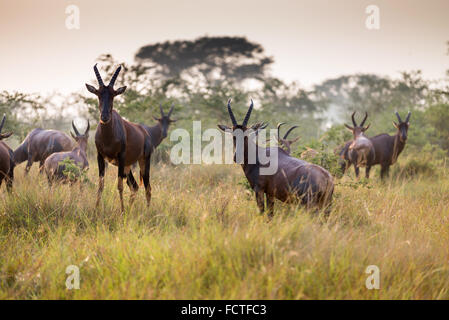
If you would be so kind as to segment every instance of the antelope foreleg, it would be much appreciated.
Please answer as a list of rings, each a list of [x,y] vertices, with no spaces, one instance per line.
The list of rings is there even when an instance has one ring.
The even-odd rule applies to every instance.
[[[105,165],[105,161],[103,157],[99,154],[97,155],[97,159],[99,170],[99,184],[97,194],[96,207],[98,207],[101,199],[102,194],[104,187],[104,183]]]
[[[268,215],[270,219],[274,216],[274,206],[275,198],[271,195],[267,194],[266,199],[267,197],[267,203]]]
[[[150,205],[151,199],[151,194],[150,175],[150,167],[151,155],[145,160],[145,164],[143,176],[143,180],[145,188],[146,193],[147,207],[151,206]]]
[[[265,210],[264,201],[264,192],[262,191],[257,191],[255,192],[256,196],[256,200],[260,213],[263,214]]]
[[[131,191],[130,204],[131,205],[132,205],[136,197],[139,187],[133,175],[131,169],[127,175],[127,183]]]

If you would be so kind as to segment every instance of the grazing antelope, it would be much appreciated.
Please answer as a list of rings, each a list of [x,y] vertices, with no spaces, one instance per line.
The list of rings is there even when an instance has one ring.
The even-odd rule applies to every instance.
[[[130,122],[122,118],[113,108],[113,100],[115,96],[122,94],[126,90],[126,86],[115,90],[113,87],[121,69],[120,65],[116,70],[107,86],[104,83],[95,64],[94,71],[99,85],[98,89],[86,83],[87,90],[96,95],[99,101],[100,119],[96,132],[95,139],[99,172],[99,185],[96,205],[98,207],[104,187],[105,161],[107,161],[114,165],[118,166],[118,189],[120,197],[121,211],[124,212],[123,195],[123,179],[127,177],[127,183],[132,193],[130,201],[132,203],[135,197],[139,187],[132,174],[131,166],[138,161],[140,169],[140,177],[144,184],[146,192],[147,207],[151,202],[150,168],[151,152],[167,134],[164,123],[170,122],[169,117],[162,117],[156,127],[160,127],[152,129],[148,127]],[[156,132],[160,132],[159,137]],[[153,133],[153,137],[149,136]]]
[[[66,168],[64,164],[61,164],[62,161],[66,159],[70,159],[82,170],[86,170],[89,166],[87,155],[87,150],[89,134],[90,125],[89,120],[86,130],[84,134],[80,134],[75,125],[72,120],[72,125],[75,135],[71,134],[77,145],[69,152],[60,152],[54,153],[47,158],[44,163],[44,168],[50,185],[52,182],[57,180],[62,181],[66,181],[67,177],[64,173]]]
[[[39,128],[33,130],[29,133],[21,144],[14,152],[14,158],[16,165],[21,163],[27,160],[25,171],[26,175],[34,162],[39,162],[40,172],[42,172],[45,159],[50,155],[56,152],[71,151],[75,145],[72,139],[65,133],[55,130],[46,130]]]
[[[251,187],[255,191],[257,204],[261,213],[265,211],[265,194],[269,217],[273,216],[274,202],[276,198],[283,202],[295,200],[299,200],[310,209],[310,207],[327,208],[331,202],[334,187],[333,184],[333,179],[329,172],[318,166],[293,157],[281,148],[277,146],[264,148],[254,144],[247,133],[256,132],[262,127],[262,123],[258,123],[250,127],[247,126],[253,107],[252,101],[242,124],[238,124],[232,111],[231,102],[229,99],[227,107],[232,124],[231,128],[220,124],[218,126],[222,131],[233,134],[233,141],[236,152],[234,160],[236,161],[239,148],[236,138],[243,134],[243,160],[241,165],[245,175]],[[269,167],[270,163],[264,165],[260,161],[260,157],[261,153],[270,157],[270,154],[277,156],[277,159],[270,159],[270,161],[277,160],[277,164],[276,173],[269,175],[260,174],[263,167]],[[256,150],[256,155],[254,163],[250,163],[250,150]]]
[[[347,149],[347,157],[349,165],[354,165],[356,177],[360,176],[359,175],[359,167],[366,167],[366,178],[369,178],[370,164],[373,163],[375,156],[374,148],[372,143],[369,138],[365,137],[365,133],[371,125],[369,123],[365,128],[364,125],[368,116],[368,113],[366,113],[364,118],[360,124],[361,125],[357,125],[354,117],[356,112],[353,112],[351,116],[354,128],[346,124],[345,123],[346,128],[350,130],[353,134],[353,139],[350,143]]]
[[[12,186],[14,178],[14,169],[15,165],[13,151],[3,140],[9,137],[14,133],[10,132],[6,133],[1,133],[6,119],[6,115],[4,115],[0,124],[0,186],[5,178],[6,180],[7,191],[11,191]]]
[[[288,135],[296,128],[299,126],[293,126],[289,129],[288,130],[283,137],[284,138],[281,138],[280,131],[280,127],[286,123],[279,123],[277,126],[277,140],[280,146],[284,147],[287,154],[290,154],[291,152],[291,145],[295,142],[299,140],[299,137],[297,137],[291,140],[287,140]]]

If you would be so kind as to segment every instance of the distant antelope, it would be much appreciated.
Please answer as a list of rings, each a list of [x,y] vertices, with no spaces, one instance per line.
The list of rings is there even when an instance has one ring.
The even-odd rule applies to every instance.
[[[2,140],[9,137],[14,133],[10,132],[6,133],[1,133],[6,119],[6,115],[4,115],[0,124],[0,186],[5,178],[6,180],[7,191],[11,191],[12,186],[14,178],[14,169],[15,165],[13,152],[11,148]]]
[[[72,139],[65,133],[55,130],[46,130],[39,128],[33,130],[29,133],[21,144],[14,152],[14,157],[16,165],[21,163],[27,160],[25,171],[26,175],[34,162],[39,162],[40,173],[42,172],[44,163],[48,156],[56,152],[71,151],[75,145]]]
[[[296,128],[298,128],[298,126],[293,126],[289,129],[288,130],[283,137],[284,138],[281,138],[280,131],[280,127],[286,123],[279,123],[277,126],[277,139],[280,146],[284,147],[287,154],[290,154],[291,152],[291,145],[295,142],[299,140],[299,137],[289,140],[287,140],[288,135]]]
[[[369,162],[366,167],[368,177],[369,171],[373,165],[381,164],[381,179],[384,179],[388,174],[390,165],[392,165],[396,162],[399,155],[404,149],[407,139],[408,130],[410,125],[409,122],[411,114],[409,111],[405,121],[402,121],[397,111],[395,113],[400,123],[393,122],[394,127],[397,129],[396,135],[392,136],[385,134],[381,134],[371,138],[369,138],[374,148],[375,154],[373,161]],[[347,142],[340,152],[341,158],[346,162],[342,164],[343,173],[350,165],[348,155],[348,150],[351,142]]]
[[[53,181],[57,180],[61,181],[68,180],[64,172],[66,169],[65,165],[60,163],[66,159],[70,159],[82,170],[86,170],[89,166],[87,155],[87,150],[89,134],[90,125],[89,120],[86,130],[84,134],[80,134],[75,125],[72,120],[72,125],[75,135],[71,134],[77,144],[72,151],[60,152],[54,153],[47,158],[44,163],[44,168],[49,182],[51,185]]]
[[[146,194],[147,206],[150,205],[151,197],[150,174],[150,163],[152,151],[167,134],[165,123],[170,122],[169,117],[162,117],[157,126],[161,129],[153,128],[130,122],[122,118],[113,108],[113,100],[115,96],[122,94],[126,90],[126,86],[115,90],[113,87],[121,69],[120,65],[116,70],[107,86],[106,87],[95,64],[94,71],[99,85],[98,89],[86,83],[87,90],[95,95],[99,98],[100,120],[96,131],[95,140],[99,172],[99,185],[96,205],[99,205],[104,187],[105,161],[107,161],[114,165],[118,166],[118,189],[120,197],[121,211],[124,212],[123,193],[123,179],[127,177],[127,183],[132,193],[130,201],[132,204],[139,187],[132,174],[131,166],[138,161],[140,169],[140,176],[145,186]],[[153,137],[149,136],[153,131]],[[158,137],[156,132],[160,132]]]
[[[325,208],[331,203],[334,186],[332,177],[329,172],[318,166],[290,156],[281,147],[270,147],[264,148],[257,145],[250,146],[255,143],[249,138],[247,133],[256,132],[261,129],[262,123],[258,123],[250,127],[247,126],[253,107],[253,100],[241,125],[237,123],[231,108],[231,100],[229,100],[227,105],[228,111],[232,124],[231,128],[224,125],[217,125],[222,131],[233,134],[234,147],[236,148],[236,137],[240,134],[244,134],[243,141],[243,161],[241,165],[247,179],[253,190],[255,191],[257,204],[261,213],[265,211],[265,194],[269,216],[273,216],[274,202],[276,198],[283,202],[295,200],[299,200],[309,208],[312,207]],[[272,154],[277,154],[277,162],[278,166],[276,172],[271,175],[264,175],[260,173],[262,168],[270,164],[262,164],[259,159],[261,154],[265,154],[269,157]],[[249,150],[257,150],[257,155],[254,163],[249,163]]]
[[[354,118],[356,112],[353,112],[351,116],[354,127],[352,127],[346,124],[345,125],[353,134],[353,139],[348,147],[347,152],[348,165],[354,165],[356,177],[360,176],[359,175],[359,167],[366,167],[366,178],[369,178],[370,164],[373,163],[375,156],[374,148],[372,143],[369,138],[365,137],[365,133],[368,129],[370,125],[364,127],[364,125],[368,116],[368,113],[366,113],[364,118],[358,126]]]
[[[393,122],[394,127],[397,129],[396,135],[392,136],[385,134],[381,134],[374,137],[370,138],[375,150],[375,160],[369,166],[380,164],[381,166],[381,170],[380,174],[382,179],[389,174],[389,166],[395,164],[399,155],[403,150],[405,146],[407,139],[408,130],[410,125],[409,123],[411,112],[408,112],[407,116],[405,121],[402,120],[397,110],[395,113],[399,122],[400,123]]]

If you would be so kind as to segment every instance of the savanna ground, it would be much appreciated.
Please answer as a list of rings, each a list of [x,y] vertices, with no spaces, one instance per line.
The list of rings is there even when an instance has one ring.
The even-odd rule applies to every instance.
[[[356,182],[350,175],[338,180],[331,214],[328,219],[308,213],[295,206],[276,203],[276,215],[272,221],[259,214],[253,196],[241,182],[243,174],[238,165],[180,166],[159,165],[152,167],[153,198],[151,208],[147,210],[142,186],[133,207],[120,215],[115,166],[108,168],[103,199],[104,209],[95,210],[97,169],[93,160],[88,176],[93,185],[83,187],[65,185],[49,188],[45,176],[39,176],[36,164],[29,176],[24,176],[24,164],[17,168],[13,195],[8,195],[3,185],[0,197],[0,299],[445,299],[449,298],[449,220],[449,171],[441,167],[437,177],[418,176],[408,179],[391,178],[383,184],[379,181],[377,168],[369,182]],[[80,290],[66,290],[66,267],[74,264],[80,268]],[[368,290],[364,284],[368,275],[364,271],[371,264],[380,268],[380,290]],[[126,189],[125,198],[128,203],[130,191]]]

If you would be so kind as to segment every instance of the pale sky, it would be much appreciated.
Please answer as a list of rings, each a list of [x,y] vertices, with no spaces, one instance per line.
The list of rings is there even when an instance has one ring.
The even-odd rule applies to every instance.
[[[449,39],[449,0],[443,0],[312,0],[220,0],[129,0],[125,1],[51,0],[0,0],[0,90],[16,90],[26,92],[48,93],[53,91],[65,93],[84,90],[84,84],[93,78],[92,67],[96,58],[103,53],[110,53],[118,60],[132,62],[134,55],[141,46],[165,40],[194,39],[201,36],[244,36],[263,45],[267,53],[275,59],[271,74],[288,81],[295,80],[308,87],[325,79],[345,74],[364,72],[397,77],[400,71],[422,70],[426,79],[441,79],[449,66],[446,43]],[[366,15],[365,8],[369,5],[377,5],[380,9],[380,30],[368,30],[365,26]],[[67,5],[78,5],[80,12],[80,30],[68,30],[65,25]]]

